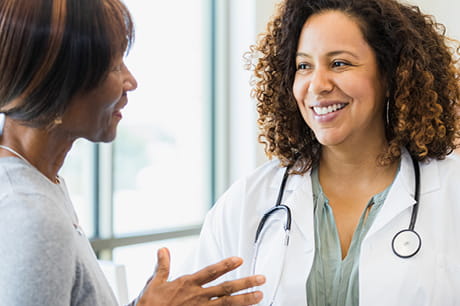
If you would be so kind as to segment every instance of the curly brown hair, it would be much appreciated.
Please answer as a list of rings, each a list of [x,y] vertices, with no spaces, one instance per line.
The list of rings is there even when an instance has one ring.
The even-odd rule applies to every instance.
[[[321,146],[301,115],[292,91],[296,69],[295,58],[299,36],[303,25],[310,16],[329,10],[336,10],[346,14],[358,22],[366,40],[375,53],[377,60],[389,92],[388,124],[385,128],[389,146],[379,157],[380,164],[387,165],[399,159],[402,147],[406,147],[417,160],[442,159],[456,148],[455,141],[459,136],[459,117],[456,111],[460,98],[458,57],[459,53],[458,42],[448,39],[445,35],[445,27],[435,21],[433,17],[423,14],[417,6],[402,4],[394,0],[286,0],[278,6],[277,12],[267,25],[267,32],[261,35],[256,45],[251,46],[247,61],[257,60],[253,66],[254,78],[252,95],[257,100],[258,122],[260,128],[259,141],[265,145],[265,152],[270,158],[274,156],[280,159],[282,165],[287,166],[299,163],[298,173],[304,173],[320,160]],[[448,46],[451,42],[458,47]]]

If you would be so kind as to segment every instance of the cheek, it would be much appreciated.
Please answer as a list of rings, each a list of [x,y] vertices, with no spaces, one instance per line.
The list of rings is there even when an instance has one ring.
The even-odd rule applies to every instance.
[[[293,93],[299,107],[303,107],[304,106],[304,102],[306,98],[307,90],[308,87],[305,80],[304,80],[300,77],[295,77],[293,87]]]
[[[293,93],[297,103],[298,107],[299,110],[306,124],[307,122],[308,125],[308,110],[306,106],[307,101],[308,89],[308,81],[303,78],[299,77],[296,77],[294,81],[293,88]]]
[[[337,85],[342,91],[346,95],[355,99],[360,100],[374,100],[374,98],[380,95],[381,91],[380,80],[376,80],[372,75],[363,74],[365,75],[355,75],[351,77],[337,79]],[[356,86],[356,84],[360,84],[360,86]]]

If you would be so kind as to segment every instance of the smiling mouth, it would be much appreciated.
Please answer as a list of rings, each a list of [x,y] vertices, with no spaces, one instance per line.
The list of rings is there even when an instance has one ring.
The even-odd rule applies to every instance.
[[[326,107],[312,107],[315,113],[319,115],[324,115],[335,112],[344,108],[347,104],[345,103],[338,103],[336,104],[330,105]]]

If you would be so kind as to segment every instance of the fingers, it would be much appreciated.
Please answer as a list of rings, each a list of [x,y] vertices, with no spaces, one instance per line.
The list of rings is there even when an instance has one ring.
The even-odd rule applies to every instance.
[[[257,304],[262,300],[263,296],[262,292],[258,291],[238,295],[230,296],[224,296],[217,299],[213,300],[206,304],[206,305],[213,306],[240,306],[253,305]]]
[[[206,295],[214,297],[227,296],[242,290],[247,289],[254,287],[259,286],[265,283],[265,277],[261,275],[254,275],[256,276],[251,276],[232,281],[228,281],[218,285],[210,287],[205,289],[206,291]]]
[[[169,276],[170,268],[170,254],[168,249],[166,248],[162,248],[160,249],[159,249],[157,254],[158,260],[154,278],[152,280],[153,285],[157,285],[161,283],[166,282]]]
[[[207,283],[216,279],[222,275],[239,267],[243,262],[241,258],[237,257],[230,257],[219,262],[215,264],[209,266],[195,273],[190,276],[192,281],[201,286]]]

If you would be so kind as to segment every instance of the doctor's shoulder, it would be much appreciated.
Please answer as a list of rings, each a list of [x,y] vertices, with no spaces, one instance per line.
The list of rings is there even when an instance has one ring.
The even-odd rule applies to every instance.
[[[430,214],[432,217],[439,214],[446,216],[455,216],[455,218],[460,217],[460,157],[455,154],[451,154],[440,160],[434,159],[419,163],[422,175],[421,186],[421,202],[426,204],[421,204],[433,209]],[[460,226],[457,226],[458,222],[455,222],[455,227],[457,231],[460,235]]]
[[[241,256],[246,262],[245,267],[250,261],[250,257],[252,250],[252,243],[254,238],[255,228],[260,217],[267,209],[273,205],[280,182],[273,178],[279,176],[280,181],[284,172],[284,168],[280,167],[278,160],[271,160],[260,166],[246,175],[238,179],[222,194],[206,216],[200,236],[200,240],[199,255],[194,257],[199,258],[200,264],[194,266],[198,268],[229,256]],[[239,273],[245,273],[249,270],[238,269],[236,273],[241,276]],[[276,185],[276,188],[271,188],[272,185]],[[241,250],[242,245],[251,247],[244,247]]]
[[[234,232],[238,228],[243,231],[242,227],[250,226],[242,223],[254,223],[266,210],[272,206],[275,201],[279,186],[282,179],[285,168],[281,167],[278,160],[270,160],[246,175],[236,180],[219,198],[215,204],[208,213],[205,220],[205,224],[217,231],[216,229],[228,229],[232,228]]]
[[[445,159],[439,160],[430,160],[429,163],[435,162],[438,167],[442,185],[447,186],[451,185],[460,186],[460,154],[454,153],[446,156]]]
[[[276,195],[286,167],[281,167],[279,159],[274,159],[266,162],[244,176],[236,180],[223,194],[216,203],[215,208],[223,205],[235,207],[235,205],[239,207],[248,205],[251,206],[255,205],[271,195],[272,193]]]

